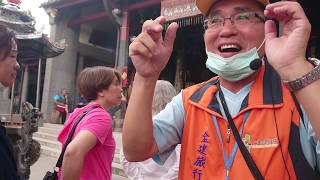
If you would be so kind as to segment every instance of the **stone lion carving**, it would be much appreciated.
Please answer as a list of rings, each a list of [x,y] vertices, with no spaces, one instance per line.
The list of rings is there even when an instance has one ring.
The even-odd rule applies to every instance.
[[[38,127],[38,122],[41,117],[41,114],[38,108],[33,107],[32,104],[28,103],[29,102],[24,102],[22,105],[22,109],[21,114],[22,120],[24,123],[22,127],[21,128],[19,135],[20,136],[19,140],[17,140],[15,147],[16,156],[18,172],[20,176],[29,179],[30,173],[30,166],[36,162],[40,156],[40,144],[36,141],[32,139],[32,134],[37,131]]]

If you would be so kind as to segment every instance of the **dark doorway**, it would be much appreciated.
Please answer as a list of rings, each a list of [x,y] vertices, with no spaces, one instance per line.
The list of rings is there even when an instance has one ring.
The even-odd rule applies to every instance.
[[[205,47],[203,39],[203,34],[204,32],[202,24],[198,24],[196,25],[183,27],[179,28],[175,42],[173,52],[168,64],[164,70],[161,74],[160,78],[163,79],[168,80],[173,83],[177,83],[175,77],[177,73],[182,73],[181,77],[182,79],[182,87],[180,88],[185,88],[191,85],[205,81],[213,77],[215,75],[211,71],[207,69],[205,65],[207,57],[205,50]],[[177,59],[182,58],[182,63]],[[180,69],[180,72],[176,72],[177,69]],[[176,66],[183,66],[179,68]]]

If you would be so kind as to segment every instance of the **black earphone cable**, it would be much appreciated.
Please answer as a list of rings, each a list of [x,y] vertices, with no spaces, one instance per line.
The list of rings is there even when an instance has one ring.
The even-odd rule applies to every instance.
[[[277,139],[278,139],[281,152],[282,159],[286,169],[286,171],[289,177],[289,180],[291,179],[289,171],[286,163],[285,160],[282,148],[282,145],[280,140],[278,128],[277,124],[277,120],[275,110],[274,96],[273,91],[273,86],[272,84],[274,83],[270,83],[270,87],[271,97],[273,107],[274,121],[276,129]],[[267,61],[266,63],[268,63]]]

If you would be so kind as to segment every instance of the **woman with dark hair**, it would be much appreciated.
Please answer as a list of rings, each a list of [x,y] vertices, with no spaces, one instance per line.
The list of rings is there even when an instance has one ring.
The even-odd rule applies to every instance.
[[[77,86],[81,95],[87,99],[89,103],[85,107],[75,109],[66,122],[64,127],[58,135],[58,140],[64,145],[69,134],[75,122],[82,113],[83,111],[91,109],[82,119],[76,128],[71,142],[67,147],[65,152],[62,166],[62,170],[60,173],[60,179],[65,179],[69,180],[76,179],[88,179],[111,180],[112,166],[111,166],[115,150],[115,141],[112,132],[112,118],[108,112],[111,107],[120,104],[122,96],[122,89],[120,83],[121,79],[120,74],[111,68],[100,66],[85,68],[79,75],[77,81]]]
[[[19,68],[19,65],[16,59],[17,59],[18,50],[15,36],[14,32],[9,30],[5,27],[1,25],[0,26],[0,82],[1,82],[3,86],[8,87],[12,85],[16,78],[17,72]]]
[[[19,64],[17,62],[17,45],[14,33],[2,25],[0,25],[0,81],[3,86],[7,87],[11,86],[14,82],[19,68]],[[6,130],[1,123],[0,128],[0,179],[11,180],[17,180],[18,178],[17,172],[17,168],[13,153],[12,145],[9,139],[6,135]]]

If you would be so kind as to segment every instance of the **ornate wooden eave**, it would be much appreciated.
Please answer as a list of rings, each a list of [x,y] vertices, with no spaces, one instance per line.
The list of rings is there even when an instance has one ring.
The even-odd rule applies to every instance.
[[[159,5],[160,5],[161,1],[162,0],[153,0],[133,1],[128,0],[126,5],[124,7],[123,5],[123,10],[130,11],[132,11],[141,9],[152,6]]]
[[[32,61],[37,61],[41,58],[45,59],[54,57],[59,55],[64,52],[64,46],[57,43],[50,42],[48,38],[45,34],[36,31],[34,26],[35,24],[34,18],[25,12],[21,10],[18,6],[12,5],[7,5],[0,8],[0,24],[4,25],[15,32],[18,46],[19,50],[18,55],[19,60],[23,63],[35,63]]]
[[[72,7],[80,5],[82,6],[87,3],[102,2],[105,8],[105,11],[98,12],[94,14],[88,15],[72,20],[68,23],[68,26],[71,27],[79,25],[85,23],[98,20],[105,18],[112,18],[111,21],[114,25],[119,26],[120,22],[113,16],[115,16],[112,11],[119,8],[120,12],[127,11],[135,11],[137,10],[146,8],[151,6],[160,5],[161,1],[162,0],[50,0],[40,5],[45,9],[55,9],[57,10],[68,7]]]
[[[11,6],[0,6],[0,23],[4,25],[17,32],[23,33],[27,33],[26,34],[34,32],[35,30],[34,26],[35,24],[34,18],[25,12],[21,10],[17,7]]]
[[[75,6],[82,5],[88,3],[98,2],[102,0],[48,0],[40,5],[40,7],[47,9],[48,8],[56,9],[60,9]]]
[[[37,62],[39,58],[43,58],[43,59],[56,57],[57,56],[63,53],[65,48],[64,46],[57,43],[54,43],[50,42],[47,36],[41,33],[36,34],[35,32],[35,34],[31,34],[27,35],[23,34],[17,35],[19,53],[18,56],[19,60],[23,63],[31,64]]]

